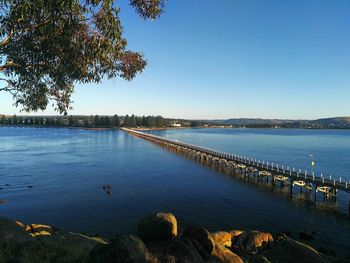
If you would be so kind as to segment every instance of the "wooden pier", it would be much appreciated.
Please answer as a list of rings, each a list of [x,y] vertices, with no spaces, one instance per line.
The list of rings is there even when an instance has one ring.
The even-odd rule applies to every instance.
[[[350,193],[350,187],[349,182],[344,181],[340,178],[336,180],[335,178],[325,178],[322,174],[318,176],[311,174],[306,170],[297,169],[289,167],[281,166],[277,163],[259,160],[240,155],[229,153],[195,145],[181,142],[171,139],[139,131],[126,128],[122,128],[123,131],[142,138],[178,151],[187,153],[194,157],[198,157],[201,160],[216,166],[230,169],[240,174],[257,177],[258,182],[265,179],[268,182],[270,177],[273,184],[280,182],[282,186],[287,183],[289,184],[292,192],[295,185],[315,192],[315,201],[317,196],[316,193],[320,192],[324,194],[324,198],[336,198],[338,190]],[[349,200],[348,208],[350,216],[350,202]]]

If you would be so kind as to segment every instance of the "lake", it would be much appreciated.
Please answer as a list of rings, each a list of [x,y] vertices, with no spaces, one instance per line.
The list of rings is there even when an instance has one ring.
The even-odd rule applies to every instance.
[[[137,222],[145,215],[158,211],[170,211],[174,213],[182,228],[191,224],[203,225],[210,230],[254,229],[274,232],[291,231],[295,239],[300,228],[318,232],[314,246],[331,246],[339,253],[347,254],[349,247],[350,220],[346,212],[350,194],[340,192],[336,202],[324,202],[320,199],[316,205],[305,192],[295,191],[294,198],[290,197],[289,192],[282,189],[273,189],[264,184],[256,185],[218,172],[199,163],[164,149],[156,145],[118,130],[97,131],[73,129],[0,127],[0,199],[6,200],[5,204],[0,205],[0,215],[9,217],[29,223],[45,223],[65,230],[110,236],[116,233],[127,233],[136,231]],[[350,131],[344,130],[235,129],[179,129],[175,130],[151,131],[159,135],[216,149],[249,156],[304,169],[310,169],[310,153],[314,156],[316,164],[315,171],[328,176],[341,177],[345,180],[349,180],[350,164]],[[108,194],[101,187],[107,184],[112,184],[112,194]]]

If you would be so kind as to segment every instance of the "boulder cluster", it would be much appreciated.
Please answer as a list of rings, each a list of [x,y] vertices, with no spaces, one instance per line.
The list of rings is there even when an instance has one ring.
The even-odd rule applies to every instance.
[[[20,257],[34,258],[38,261],[24,261],[28,262],[73,262],[106,263],[178,263],[202,262],[221,263],[242,263],[246,262],[259,263],[271,263],[288,262],[309,263],[315,262],[320,263],[329,262],[323,255],[309,246],[294,240],[282,234],[274,236],[267,232],[234,230],[213,232],[199,226],[189,226],[179,233],[177,221],[174,215],[169,213],[160,212],[143,218],[137,225],[137,235],[118,235],[110,240],[89,237],[81,234],[55,232],[52,236],[37,237],[28,234],[14,221],[7,219],[0,218],[0,261],[2,256],[4,260],[0,262],[21,262]],[[22,247],[33,247],[33,241],[40,251],[40,255],[20,254],[27,253],[31,249],[25,248],[25,252],[18,250]],[[11,244],[17,244],[15,259],[10,259],[11,255],[5,254],[11,251]],[[39,260],[39,256],[45,256],[44,260]]]

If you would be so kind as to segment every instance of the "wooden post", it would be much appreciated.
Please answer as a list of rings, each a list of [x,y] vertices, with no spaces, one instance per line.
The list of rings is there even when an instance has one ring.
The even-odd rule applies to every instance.
[[[293,195],[293,179],[290,179],[290,193],[292,197]]]
[[[317,184],[315,182],[314,187],[314,199],[315,205],[317,202],[317,191],[316,193],[317,188]]]

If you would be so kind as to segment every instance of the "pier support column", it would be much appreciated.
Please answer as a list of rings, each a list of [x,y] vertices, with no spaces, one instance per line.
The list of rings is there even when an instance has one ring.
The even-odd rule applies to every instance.
[[[317,201],[317,190],[316,192],[318,185],[316,183],[313,185],[314,187],[313,186],[314,190],[314,202],[316,205]]]
[[[293,184],[294,180],[292,178],[290,181],[290,193],[292,197],[293,195]]]
[[[276,186],[276,184],[274,176],[272,178],[271,184],[272,182],[272,188],[273,192],[275,192]]]
[[[337,189],[335,188],[333,188],[333,196],[335,202],[337,199]]]

